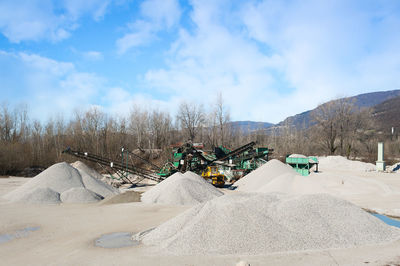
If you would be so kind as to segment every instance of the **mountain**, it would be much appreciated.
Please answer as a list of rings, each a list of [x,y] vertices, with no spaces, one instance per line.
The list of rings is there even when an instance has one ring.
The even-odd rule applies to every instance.
[[[386,133],[391,134],[391,128],[393,127],[397,136],[400,132],[400,96],[387,100],[374,106],[372,110],[373,117],[375,118],[376,124],[379,129]]]
[[[376,119],[378,128],[386,131],[391,130],[391,127],[395,127],[398,132],[400,132],[400,107],[400,90],[392,90],[390,91],[383,91],[361,94],[355,96],[343,98],[354,103],[358,108],[372,108],[372,113]],[[262,129],[266,130],[267,133],[278,132],[288,126],[294,127],[297,129],[307,129],[313,124],[311,115],[313,111],[328,103],[325,103],[315,108],[289,117],[277,124],[274,124],[266,122],[242,121],[236,121],[230,122],[233,129],[241,130],[247,133]],[[332,101],[338,101],[339,99]]]
[[[357,106],[361,108],[366,108],[375,106],[380,104],[389,100],[389,103],[384,106],[389,107],[396,107],[390,103],[390,99],[396,98],[400,96],[400,90],[393,90],[391,91],[382,91],[362,94],[351,97],[344,98],[353,102]],[[278,129],[287,126],[292,126],[298,129],[307,129],[312,123],[311,113],[318,108],[298,114],[289,117],[274,126],[269,128],[270,130],[274,129]],[[389,108],[387,111],[389,115]],[[326,102],[322,105],[327,104]],[[332,101],[337,101],[336,99]]]
[[[246,121],[234,121],[229,123],[231,125],[233,129],[238,130],[240,130],[244,132],[248,132],[255,131],[261,129],[266,129],[270,127],[274,126],[274,124],[266,122],[262,122]]]

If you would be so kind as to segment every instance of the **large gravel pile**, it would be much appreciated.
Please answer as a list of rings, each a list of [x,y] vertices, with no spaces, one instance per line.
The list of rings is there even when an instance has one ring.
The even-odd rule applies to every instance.
[[[319,160],[319,170],[320,168],[323,172],[323,169],[328,170],[349,170],[368,171],[372,171],[376,170],[376,166],[374,164],[358,161],[350,160],[345,157],[341,156],[328,156],[326,157],[322,157],[318,158]]]
[[[276,178],[280,176],[290,176],[288,177],[297,176],[301,175],[294,171],[292,167],[281,162],[278,160],[274,159],[269,161],[260,167],[245,176],[235,183],[235,186],[238,186],[237,190],[245,192],[256,192],[262,187],[270,182]]]
[[[134,236],[145,244],[152,246],[159,251],[163,250],[173,254],[265,254],[280,252],[342,248],[390,242],[400,238],[400,230],[390,226],[347,201],[341,200],[325,194],[296,196],[290,196],[282,194],[250,193],[225,195],[204,203],[196,205],[182,214],[149,231]]]
[[[114,188],[98,180],[87,172],[84,172],[82,169],[78,170],[67,163],[64,162],[53,165],[20,187],[4,196],[8,200],[16,202],[35,203],[58,203],[64,199],[68,202],[93,202],[93,197],[86,196],[89,195],[95,194],[95,199],[100,200],[107,196],[118,193]],[[63,192],[69,191],[64,197],[63,196]],[[78,188],[74,190],[70,189]]]
[[[191,172],[187,172],[184,174],[177,172],[155,186],[153,188],[142,194],[141,201],[147,203],[169,204],[176,205],[191,205],[210,200],[224,194],[206,181],[200,176]]]

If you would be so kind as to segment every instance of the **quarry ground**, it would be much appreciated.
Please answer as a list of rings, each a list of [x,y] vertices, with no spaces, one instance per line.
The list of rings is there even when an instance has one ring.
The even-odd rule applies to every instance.
[[[136,233],[156,226],[184,211],[189,207],[146,204],[140,202],[106,205],[92,204],[31,205],[14,203],[10,203],[4,200],[0,200],[0,236],[12,233],[30,227],[39,227],[39,229],[6,242],[0,243],[0,265],[233,265],[242,260],[254,265],[400,265],[400,241],[384,245],[332,250],[314,251],[275,254],[262,256],[213,256],[206,254],[199,256],[171,256],[151,253],[148,248],[141,245],[130,247],[108,249],[94,246],[94,241],[102,235],[115,232],[129,232]],[[341,195],[346,199],[361,207],[382,210],[388,213],[397,213],[400,208],[400,194],[391,193],[386,196],[382,194],[377,194],[364,192]],[[396,190],[400,191],[400,174],[390,174],[371,172],[361,172],[356,177],[373,183],[377,180]],[[0,178],[0,197],[28,181],[28,178]],[[355,172],[337,171],[331,175],[355,176]],[[328,171],[322,171],[321,176],[328,175]],[[223,191],[230,193],[240,193],[233,191]]]

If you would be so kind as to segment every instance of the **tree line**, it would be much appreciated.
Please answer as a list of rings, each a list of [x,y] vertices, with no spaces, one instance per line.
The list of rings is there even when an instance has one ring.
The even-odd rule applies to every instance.
[[[57,162],[73,159],[62,154],[65,148],[70,147],[76,150],[85,151],[109,158],[118,158],[122,147],[132,150],[139,149],[158,149],[163,151],[161,160],[167,160],[171,144],[188,141],[203,143],[208,150],[221,145],[232,149],[256,140],[258,145],[272,147],[277,158],[293,153],[312,155],[341,155],[351,158],[359,158],[373,162],[376,158],[377,141],[386,141],[386,157],[395,158],[400,156],[400,143],[399,139],[377,131],[374,126],[374,120],[369,110],[357,108],[353,103],[345,99],[336,100],[321,105],[311,114],[312,122],[309,128],[299,129],[289,125],[267,129],[247,130],[232,126],[229,109],[220,94],[216,101],[205,108],[202,104],[182,101],[174,117],[168,112],[155,109],[144,109],[136,106],[125,116],[112,116],[95,107],[84,110],[75,110],[71,118],[67,120],[62,116],[57,116],[45,122],[30,119],[26,105],[20,105],[12,108],[6,103],[2,104],[0,112],[0,175],[14,175],[28,167],[47,167]]]

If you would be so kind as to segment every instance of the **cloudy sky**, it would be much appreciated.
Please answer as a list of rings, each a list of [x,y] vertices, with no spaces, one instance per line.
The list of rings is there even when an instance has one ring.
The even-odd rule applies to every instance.
[[[11,105],[27,103],[32,118],[45,119],[61,113],[67,116],[76,108],[86,109],[91,106],[98,106],[111,114],[127,114],[133,105],[170,111],[173,116],[182,100],[203,104],[206,110],[215,102],[217,93],[221,93],[230,110],[232,120],[245,120],[278,122],[286,117],[315,107],[322,102],[339,97],[375,91],[400,89],[400,1],[338,0],[333,1],[307,0],[279,1],[275,0],[255,1],[197,0],[190,1],[176,0],[84,0],[0,0],[0,102]]]

